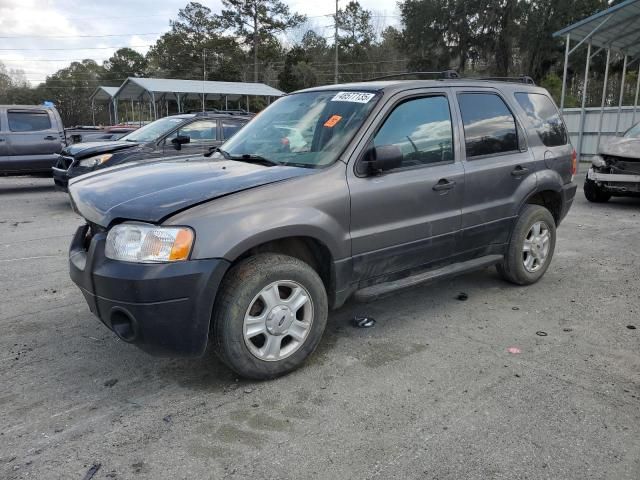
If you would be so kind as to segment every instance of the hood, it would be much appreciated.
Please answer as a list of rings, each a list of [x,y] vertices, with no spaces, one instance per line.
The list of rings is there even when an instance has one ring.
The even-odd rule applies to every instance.
[[[82,158],[95,155],[113,152],[119,150],[135,147],[140,144],[133,142],[104,141],[102,142],[94,142],[78,143],[70,145],[64,148],[61,155],[71,156],[75,158]]]
[[[600,149],[601,154],[640,160],[640,138],[630,138],[618,137],[611,140]]]
[[[284,166],[269,167],[228,160],[210,160],[201,158],[195,161],[189,158],[134,164],[126,164],[81,176],[70,183],[69,190],[74,208],[88,221],[107,228],[117,218],[156,223],[171,215],[191,206],[229,194],[264,185],[314,173],[313,169]]]

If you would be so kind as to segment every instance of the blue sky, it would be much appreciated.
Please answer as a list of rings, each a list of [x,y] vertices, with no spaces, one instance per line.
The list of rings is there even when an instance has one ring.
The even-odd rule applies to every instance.
[[[45,80],[47,75],[68,65],[71,61],[86,58],[92,58],[100,62],[106,59],[118,48],[128,46],[145,53],[158,37],[169,28],[169,19],[176,17],[178,10],[187,4],[187,0],[112,0],[105,2],[58,0],[0,0],[0,60],[7,69],[23,69],[30,83],[35,84]],[[332,13],[335,4],[330,0],[285,0],[292,10],[309,15],[308,25],[327,37],[332,35],[332,19],[324,16]],[[359,0],[362,6],[373,11],[375,27],[380,28],[399,23],[396,0]],[[217,13],[221,8],[221,0],[200,1]],[[301,33],[293,31],[288,36],[287,41],[295,42]],[[347,4],[347,0],[340,0],[341,5]]]

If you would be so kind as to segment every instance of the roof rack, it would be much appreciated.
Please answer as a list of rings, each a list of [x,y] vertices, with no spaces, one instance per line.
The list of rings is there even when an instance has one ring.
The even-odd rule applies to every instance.
[[[414,76],[430,76],[441,79],[455,79],[460,78],[459,74],[454,70],[447,70],[443,71],[426,71],[412,72],[400,73],[376,77],[366,80],[367,81],[374,81],[399,77]]]
[[[530,76],[524,75],[508,77],[468,77],[473,79],[491,81],[495,81],[514,82],[535,85],[534,80]]]

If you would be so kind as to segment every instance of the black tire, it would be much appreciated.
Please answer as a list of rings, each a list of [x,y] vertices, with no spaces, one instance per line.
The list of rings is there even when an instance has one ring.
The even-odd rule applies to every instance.
[[[612,195],[608,192],[605,191],[597,185],[594,181],[587,178],[585,181],[583,189],[586,199],[591,202],[598,203],[604,203],[611,199]]]
[[[497,265],[497,270],[504,279],[512,283],[519,285],[529,285],[538,281],[545,273],[551,262],[555,248],[556,238],[556,226],[554,218],[546,208],[538,205],[526,205],[519,216],[513,231],[503,262]],[[550,238],[549,240],[550,244],[548,253],[544,262],[536,272],[531,272],[526,269],[523,260],[523,250],[524,242],[531,229],[535,223],[540,221],[544,222],[548,228]]]
[[[220,359],[230,368],[242,377],[259,380],[264,380],[278,377],[297,369],[316,349],[326,326],[328,311],[327,295],[323,282],[315,270],[299,259],[279,254],[259,254],[241,261],[230,269],[223,280],[213,311],[213,345]],[[310,330],[298,349],[285,358],[278,360],[264,360],[259,358],[250,351],[244,340],[244,318],[257,295],[273,282],[292,281],[301,285],[310,296],[313,315]]]

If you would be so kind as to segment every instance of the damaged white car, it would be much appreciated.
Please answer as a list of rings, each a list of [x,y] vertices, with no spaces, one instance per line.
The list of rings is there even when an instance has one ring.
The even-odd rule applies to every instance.
[[[600,149],[599,154],[594,156],[584,184],[584,192],[586,197],[589,201],[599,203],[606,202],[613,196],[640,196],[640,122],[629,129],[622,137],[613,139]]]

